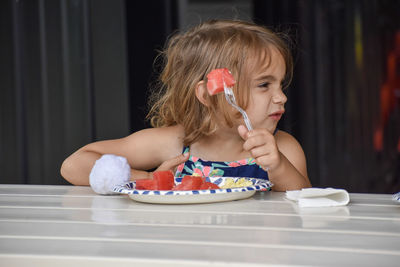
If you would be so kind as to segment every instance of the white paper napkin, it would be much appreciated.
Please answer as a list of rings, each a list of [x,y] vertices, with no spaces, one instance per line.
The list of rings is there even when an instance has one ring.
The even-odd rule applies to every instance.
[[[306,189],[298,190],[286,191],[286,197],[290,200],[297,201],[300,208],[301,207],[323,207],[344,206],[348,204],[350,199],[349,195],[347,191],[343,189],[325,188],[304,188]]]

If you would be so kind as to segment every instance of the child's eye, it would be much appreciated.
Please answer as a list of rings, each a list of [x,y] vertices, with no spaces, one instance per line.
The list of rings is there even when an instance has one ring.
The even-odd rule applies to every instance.
[[[258,85],[258,87],[263,88],[268,88],[270,84],[269,82],[264,82],[266,83],[262,83]]]

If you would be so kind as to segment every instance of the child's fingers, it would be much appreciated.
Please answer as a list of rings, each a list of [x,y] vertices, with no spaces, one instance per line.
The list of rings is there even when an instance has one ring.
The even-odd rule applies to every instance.
[[[244,150],[250,151],[255,148],[258,147],[267,145],[268,146],[272,145],[273,147],[275,144],[275,140],[273,136],[266,131],[259,131],[255,130],[250,132],[247,135],[248,137],[243,146]]]
[[[271,154],[273,152],[273,148],[270,148],[272,147],[262,145],[262,146],[253,147],[250,151],[252,157],[255,158],[262,157],[260,156]]]
[[[255,136],[253,136],[245,141],[243,145],[243,149],[247,151],[250,151],[257,147],[261,146],[265,144],[265,140],[262,139],[262,138]]]
[[[263,156],[255,158],[256,164],[257,164],[263,168],[265,170],[271,169],[270,168],[271,162],[270,155],[263,155]]]
[[[188,160],[189,156],[189,153],[185,153],[178,156],[168,160],[162,163],[157,169],[157,171],[170,170],[172,170],[182,163],[183,163]]]
[[[262,129],[257,129],[247,133],[248,139],[243,143],[243,148],[251,153],[251,155],[255,160],[257,164],[261,166],[265,170],[269,170],[275,166],[279,163],[279,154],[275,139],[271,133],[266,130]]]
[[[238,128],[238,132],[240,136],[241,136],[243,140],[247,140],[247,136],[248,132],[247,128],[243,125],[239,125]]]

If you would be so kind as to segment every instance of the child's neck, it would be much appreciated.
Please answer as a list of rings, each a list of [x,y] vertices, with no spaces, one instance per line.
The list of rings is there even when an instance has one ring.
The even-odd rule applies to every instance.
[[[243,150],[243,146],[244,140],[240,137],[238,133],[222,132],[210,136],[207,136],[202,138],[195,143],[190,146],[190,154],[197,157],[201,158],[205,160],[214,161],[233,161],[242,159],[250,157],[250,154],[248,152]]]

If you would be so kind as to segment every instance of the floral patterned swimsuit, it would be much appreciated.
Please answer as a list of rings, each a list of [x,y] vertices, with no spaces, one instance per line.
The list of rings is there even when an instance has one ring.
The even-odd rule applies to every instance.
[[[186,175],[196,175],[208,177],[222,176],[225,177],[243,177],[256,178],[268,180],[268,173],[262,169],[259,165],[257,165],[254,158],[249,158],[236,161],[232,161],[228,162],[224,161],[206,161],[194,156],[190,156],[186,162],[179,165],[176,172],[175,177],[182,177]],[[183,148],[183,153],[189,152],[189,146]]]

